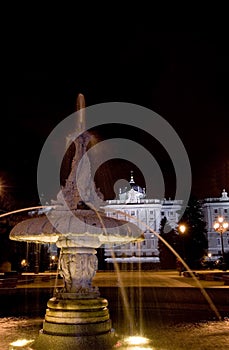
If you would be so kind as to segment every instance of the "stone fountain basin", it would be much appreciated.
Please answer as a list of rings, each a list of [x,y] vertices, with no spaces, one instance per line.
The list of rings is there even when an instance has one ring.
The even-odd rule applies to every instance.
[[[96,212],[92,210],[78,210],[54,210],[50,213],[37,217],[27,219],[19,223],[11,230],[10,235],[11,240],[23,241],[39,243],[58,243],[58,246],[73,247],[88,247],[97,248],[104,244],[112,244],[116,243],[125,244],[134,241],[140,241],[144,240],[143,232],[135,224],[122,220],[118,220],[114,218],[108,217],[101,212]]]

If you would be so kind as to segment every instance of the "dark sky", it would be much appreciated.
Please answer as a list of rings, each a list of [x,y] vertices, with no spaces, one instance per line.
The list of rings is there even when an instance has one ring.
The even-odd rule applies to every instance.
[[[229,65],[228,31],[156,31],[137,27],[123,32],[114,30],[106,36],[92,30],[89,35],[79,35],[71,45],[65,44],[63,38],[60,44],[57,39],[54,44],[51,36],[45,39],[34,36],[32,42],[27,35],[15,38],[6,80],[7,92],[7,115],[2,117],[1,151],[0,173],[11,188],[12,193],[32,199],[36,198],[36,168],[42,145],[54,127],[62,120],[75,111],[75,101],[78,93],[84,93],[87,106],[105,102],[128,102],[138,104],[151,109],[169,122],[179,135],[188,153],[192,170],[192,192],[200,198],[219,196],[223,188],[229,191],[229,144],[228,140],[229,92]],[[112,181],[125,177],[129,179],[130,164],[121,167],[122,173],[120,177],[117,162],[107,176]],[[120,129],[110,130],[102,131],[103,137],[128,137],[128,132],[120,134]],[[158,159],[166,180],[167,156]],[[143,184],[141,174],[136,172],[137,181]],[[156,146],[152,152],[157,152]]]

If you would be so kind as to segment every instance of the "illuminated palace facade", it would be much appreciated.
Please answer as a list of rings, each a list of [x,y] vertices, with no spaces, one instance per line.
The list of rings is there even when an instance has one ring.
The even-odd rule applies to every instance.
[[[202,202],[205,220],[207,224],[208,250],[209,256],[218,256],[222,254],[222,250],[220,234],[215,231],[213,227],[214,223],[220,215],[223,217],[225,221],[229,222],[229,198],[227,193],[224,189],[220,198],[207,198]],[[229,230],[228,230],[222,234],[224,247],[225,252],[229,251]]]
[[[144,231],[145,240],[139,243],[132,243],[121,245],[105,245],[105,258],[107,262],[112,262],[115,255],[117,261],[133,262],[139,260],[147,262],[159,262],[158,239],[157,234],[159,231],[161,221],[165,216],[168,224],[173,228],[176,228],[179,218],[179,211],[182,209],[183,200],[151,199],[147,199],[145,190],[136,185],[132,174],[131,173],[130,185],[129,189],[119,190],[118,199],[107,200],[104,209],[107,216],[119,219],[130,221],[139,226]],[[219,216],[223,216],[227,222],[229,219],[229,198],[224,190],[220,198],[208,198],[202,201],[204,218],[207,224],[208,252],[209,256],[216,257],[221,256],[221,246],[220,237],[218,233],[214,231],[213,226],[214,222]],[[223,234],[225,252],[229,250],[229,230]]]

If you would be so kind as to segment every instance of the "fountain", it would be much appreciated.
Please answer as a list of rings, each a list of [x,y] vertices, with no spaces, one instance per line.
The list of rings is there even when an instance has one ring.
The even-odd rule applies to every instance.
[[[92,282],[97,270],[98,262],[96,249],[107,243],[117,243],[122,244],[143,239],[143,233],[137,226],[132,223],[107,217],[101,210],[97,210],[92,204],[96,201],[97,191],[89,173],[85,173],[82,162],[89,162],[86,153],[86,148],[90,137],[88,132],[83,132],[85,128],[85,104],[83,95],[79,94],[77,98],[77,127],[80,134],[78,138],[68,137],[67,148],[69,144],[69,140],[75,145],[75,154],[71,162],[71,169],[67,179],[57,196],[57,200],[52,200],[52,209],[40,216],[25,220],[17,224],[10,233],[10,239],[20,241],[56,244],[60,248],[59,271],[63,278],[64,287],[56,292],[55,296],[48,300],[45,320],[37,338],[30,348],[39,350],[52,349],[87,349],[91,348],[110,349],[114,342],[114,332],[112,328],[108,307],[108,301],[100,296],[99,289],[93,286]]]

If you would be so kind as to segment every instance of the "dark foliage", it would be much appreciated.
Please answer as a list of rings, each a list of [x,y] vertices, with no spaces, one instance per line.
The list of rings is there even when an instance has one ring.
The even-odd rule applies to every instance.
[[[159,251],[160,265],[161,269],[172,269],[176,268],[176,257],[175,255],[172,251],[163,241],[159,239],[158,246]],[[165,216],[161,221],[160,233],[160,237],[162,237],[174,250],[179,251],[180,242],[179,241],[179,237],[177,233],[174,229],[170,229],[168,232],[167,220]]]
[[[204,217],[202,209],[201,202],[195,198],[196,197],[191,196],[187,207],[182,217],[181,222],[186,226],[186,230],[182,237],[184,250],[183,252],[184,258],[189,266],[192,268],[196,268],[200,267],[200,262],[201,258],[205,255],[208,247],[207,235],[206,222],[204,221]]]
[[[180,221],[180,222],[186,226],[186,229],[184,233],[179,232],[179,223],[176,229],[172,229],[168,230],[168,223],[166,218],[161,219],[160,236],[183,258],[190,268],[196,268],[200,267],[200,263],[201,259],[206,252],[208,246],[206,225],[204,218],[200,201],[195,198],[191,196],[185,211]],[[162,269],[176,268],[176,257],[174,253],[160,240],[159,241],[158,247],[159,251],[159,255]]]

